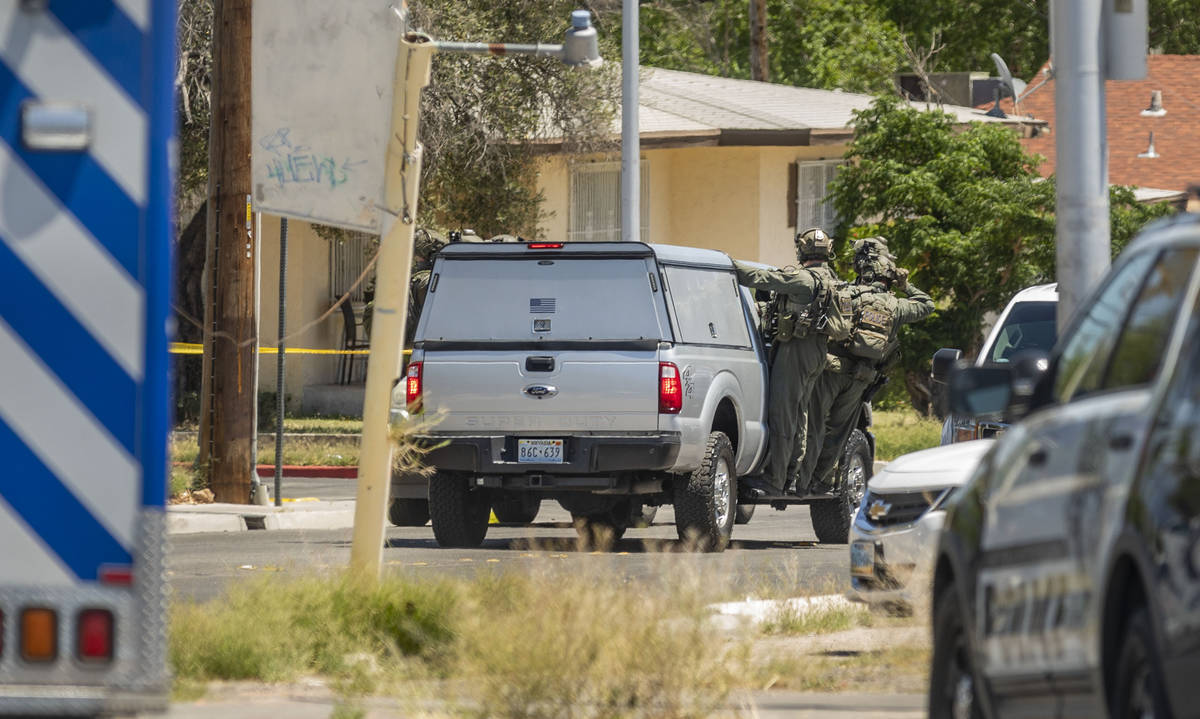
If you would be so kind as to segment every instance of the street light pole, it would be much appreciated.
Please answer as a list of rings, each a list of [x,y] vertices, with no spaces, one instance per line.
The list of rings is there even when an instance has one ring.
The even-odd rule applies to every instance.
[[[623,0],[622,48],[622,135],[620,199],[621,203],[621,241],[640,242],[640,146],[639,123],[639,74],[640,70],[639,9],[639,0]]]
[[[421,169],[422,147],[417,143],[421,92],[429,83],[434,51],[500,55],[523,54],[557,57],[571,67],[594,67],[600,64],[597,33],[590,25],[590,12],[581,10],[572,12],[572,25],[563,46],[438,42],[421,33],[404,32],[400,40],[395,67],[391,130],[387,147],[385,193],[387,215],[376,268],[376,289],[363,412],[363,422],[350,567],[355,574],[377,580],[381,566],[392,457],[388,425],[393,387],[400,374]],[[407,18],[403,6],[396,12],[406,24]]]
[[[1104,39],[1102,3],[1091,0],[1056,0],[1052,4],[1052,28],[1054,48],[1057,173],[1056,223],[1058,294],[1057,322],[1061,329],[1107,271],[1110,264],[1110,234],[1105,107]]]

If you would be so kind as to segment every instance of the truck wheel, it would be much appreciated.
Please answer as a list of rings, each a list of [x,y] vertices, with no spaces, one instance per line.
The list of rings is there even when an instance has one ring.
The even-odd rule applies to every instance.
[[[736,509],[735,518],[735,524],[743,525],[749,523],[754,515],[757,505],[749,504],[739,504]]]
[[[523,492],[508,494],[493,501],[492,509],[500,523],[520,524],[527,525],[533,522],[540,510],[541,500],[535,495]]]
[[[816,501],[810,504],[810,515],[813,528],[819,542],[831,544],[847,544],[850,525],[865,493],[873,466],[870,446],[862,430],[854,429],[844,448],[838,469],[838,485],[834,499]]]
[[[976,677],[959,604],[952,584],[944,588],[936,599],[933,620],[933,651],[931,663],[928,703],[930,719],[979,719],[983,717],[981,688],[976,683]]]
[[[628,506],[624,506],[625,514],[620,513],[620,508],[599,514],[580,515],[572,514],[573,523],[577,532],[581,549],[600,551],[608,551],[622,538],[627,528],[627,520],[623,517],[628,515]]]
[[[710,552],[722,552],[730,540],[736,512],[736,466],[731,443],[723,432],[713,432],[709,435],[702,463],[684,482],[676,482],[674,502],[678,536],[689,549]]]
[[[430,519],[429,501],[425,499],[407,498],[393,498],[389,504],[388,515],[389,519],[394,526],[405,527],[415,527],[424,526]]]
[[[440,547],[474,548],[481,544],[487,532],[490,515],[490,502],[481,491],[472,489],[464,476],[440,472],[431,478],[429,486],[429,506],[434,536]]]
[[[1162,672],[1154,650],[1153,637],[1148,613],[1144,607],[1138,607],[1129,618],[1120,649],[1115,677],[1117,686],[1112,696],[1110,715],[1114,719],[1123,719],[1147,716],[1169,716],[1166,694],[1162,679]]]

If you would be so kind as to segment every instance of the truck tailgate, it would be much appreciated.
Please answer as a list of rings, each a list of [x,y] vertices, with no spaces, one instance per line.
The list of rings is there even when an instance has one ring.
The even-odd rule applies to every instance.
[[[427,351],[423,357],[424,401],[427,414],[437,418],[436,432],[475,432],[538,435],[546,433],[613,432],[652,432],[658,430],[658,350],[609,350],[511,351]]]

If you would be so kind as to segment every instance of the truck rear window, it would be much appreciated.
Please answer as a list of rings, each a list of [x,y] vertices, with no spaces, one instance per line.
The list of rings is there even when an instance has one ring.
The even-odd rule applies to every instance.
[[[501,259],[491,260],[443,258],[435,268],[436,284],[426,298],[424,325],[418,340],[459,341],[496,341],[657,340],[670,338],[670,331],[660,320],[661,293],[653,290],[648,276],[654,264],[642,259]]]

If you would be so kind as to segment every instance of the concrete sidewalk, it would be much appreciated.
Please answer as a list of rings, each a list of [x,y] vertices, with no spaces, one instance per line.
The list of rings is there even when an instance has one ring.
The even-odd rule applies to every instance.
[[[353,525],[355,501],[308,501],[287,503],[282,507],[217,503],[209,504],[184,504],[168,506],[167,525],[169,534],[219,533],[259,530],[296,529],[324,530],[349,528]]]

